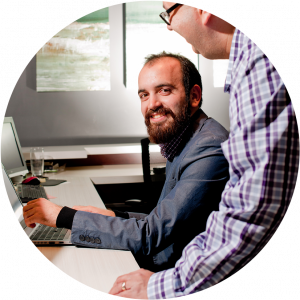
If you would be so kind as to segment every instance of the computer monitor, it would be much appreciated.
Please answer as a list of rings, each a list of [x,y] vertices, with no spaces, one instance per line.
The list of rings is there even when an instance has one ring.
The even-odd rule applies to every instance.
[[[22,149],[19,140],[14,122],[12,117],[5,117],[4,120],[1,139],[1,159],[2,163],[5,168],[8,175],[11,178],[22,175],[23,176],[27,174],[28,170],[22,153]]]

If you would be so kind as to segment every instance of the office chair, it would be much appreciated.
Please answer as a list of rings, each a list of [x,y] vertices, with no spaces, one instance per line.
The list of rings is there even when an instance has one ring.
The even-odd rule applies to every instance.
[[[144,183],[148,185],[151,185],[152,180],[151,179],[150,163],[150,159],[149,144],[150,142],[148,138],[146,138],[141,140],[142,158],[142,163],[143,173]]]
[[[106,190],[107,195],[110,194],[110,199],[119,199],[118,203],[116,202],[112,202],[109,200],[104,202],[107,209],[113,209],[123,211],[139,212],[149,214],[156,205],[162,190],[165,181],[158,179],[160,180],[151,180],[150,165],[150,157],[149,146],[150,142],[148,138],[145,138],[141,140],[143,178],[145,182],[125,184],[124,187],[122,183],[118,188],[111,187],[109,184],[108,190]],[[155,174],[163,174],[165,171],[165,167],[161,168],[154,168]],[[97,189],[100,196],[104,192],[98,189]]]
[[[148,138],[145,138],[140,141],[141,145],[141,153],[142,163],[143,177],[144,181],[143,183],[139,183],[135,186],[131,184],[131,188],[127,187],[125,190],[125,197],[130,193],[130,189],[134,189],[137,188],[137,190],[133,190],[133,194],[136,194],[136,198],[134,199],[130,197],[129,200],[124,200],[120,202],[111,202],[105,203],[107,209],[115,209],[121,211],[131,211],[144,212],[151,211],[151,208],[148,208],[148,203],[152,200],[153,201],[151,185],[152,183],[150,169],[150,161],[149,144],[150,142]],[[119,199],[123,197],[121,197],[116,196],[116,200],[118,197]]]
[[[106,207],[109,209],[115,209],[121,211],[126,211],[148,213],[155,207],[159,198],[161,191],[163,187],[164,181],[153,182],[151,178],[150,165],[150,157],[149,146],[150,142],[148,138],[145,138],[140,141],[141,145],[141,150],[143,177],[143,183],[130,184],[126,184],[127,187],[123,190],[124,194],[120,195],[115,195],[116,190],[112,192],[115,196],[115,199],[120,199],[118,203],[114,202],[105,202]],[[129,195],[131,192],[137,196],[128,197],[126,201],[126,195]],[[120,189],[118,192],[122,193]],[[98,191],[101,196],[101,191],[100,193],[98,189]],[[122,197],[125,200],[121,200]]]
[[[139,199],[134,199],[126,200],[125,203],[129,205],[138,206],[142,206],[144,202],[148,202],[150,200],[151,196],[151,182],[152,184],[150,166],[150,161],[149,142],[150,144],[149,138],[145,138],[140,141],[141,143],[142,166],[143,172],[143,176],[146,193],[145,192],[145,197],[144,201]]]

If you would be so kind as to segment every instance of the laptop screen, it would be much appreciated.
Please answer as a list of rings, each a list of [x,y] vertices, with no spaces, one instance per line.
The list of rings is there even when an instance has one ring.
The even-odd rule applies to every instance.
[[[2,171],[5,185],[10,202],[14,212],[21,226],[25,232],[36,245],[72,245],[70,239],[71,231],[63,228],[54,228],[43,225],[40,229],[37,225],[33,228],[26,226],[23,216],[23,205],[20,199],[15,190],[15,189],[2,164]]]
[[[11,181],[3,167],[3,164],[2,166],[2,171],[5,185],[8,196],[14,212],[19,222],[23,220],[23,206],[19,198]]]
[[[12,128],[12,124],[10,123],[5,123],[3,124],[2,135],[2,145],[1,150],[2,160],[5,165],[5,168],[10,169],[14,169],[23,166],[24,164],[21,158],[18,147],[16,146],[17,144],[15,136]]]

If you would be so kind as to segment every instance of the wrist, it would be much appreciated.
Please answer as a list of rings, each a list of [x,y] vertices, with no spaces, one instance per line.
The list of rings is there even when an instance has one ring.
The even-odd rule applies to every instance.
[[[57,217],[56,222],[56,227],[61,228],[66,228],[71,230],[75,213],[78,211],[76,210],[75,210],[65,206],[66,207],[62,207]]]
[[[109,209],[108,208],[109,216],[113,217],[117,217],[116,216],[115,212]]]

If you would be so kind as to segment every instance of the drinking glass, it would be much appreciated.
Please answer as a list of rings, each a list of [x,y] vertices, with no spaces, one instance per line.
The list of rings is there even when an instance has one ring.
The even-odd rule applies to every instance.
[[[33,147],[35,148],[30,148],[30,153],[31,171],[32,175],[38,177],[43,175],[44,169],[44,149],[40,147]]]

